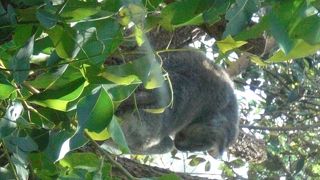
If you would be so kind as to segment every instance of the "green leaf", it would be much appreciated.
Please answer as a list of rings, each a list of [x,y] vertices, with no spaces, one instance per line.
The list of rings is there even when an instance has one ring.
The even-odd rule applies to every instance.
[[[3,100],[9,98],[10,95],[16,91],[15,87],[13,87],[13,85],[6,80],[6,77],[1,74],[0,75],[0,100]]]
[[[103,67],[104,66],[100,66],[85,64],[83,64],[81,69],[80,70],[82,74],[88,82],[91,85],[96,87],[96,85],[107,84],[112,84],[113,87],[115,85],[110,81],[100,75],[105,71]]]
[[[59,164],[63,167],[70,169],[84,169],[90,172],[93,172],[98,170],[101,163],[101,161],[97,156],[96,154],[92,153],[71,153],[59,161]]]
[[[112,176],[112,165],[107,163],[100,163],[100,166],[98,172],[95,173],[93,178],[94,180],[107,179],[112,179],[111,174]]]
[[[205,165],[205,170],[206,172],[210,171],[211,167],[211,165],[210,161],[207,161]]]
[[[189,165],[195,167],[193,166],[197,166],[201,163],[205,162],[206,160],[204,158],[198,157],[194,157],[196,158],[192,158],[192,159],[189,163]]]
[[[78,53],[79,53],[81,44],[77,43],[76,38],[76,34],[75,30],[67,26],[61,27],[63,26],[56,26],[53,28],[48,30],[48,32],[47,32],[53,43],[57,53],[61,58],[70,59],[74,58]]]
[[[42,111],[42,108],[39,108],[37,109],[39,113],[35,113],[35,112],[30,112],[30,119],[32,123],[34,123],[34,125],[38,126],[38,127],[42,127],[47,129],[52,129],[53,127],[55,127],[55,124],[52,122],[50,120],[57,120],[57,119],[55,119],[56,117],[52,116],[51,117],[49,116],[49,118],[47,118],[45,115],[42,114],[42,112],[39,112],[39,111]],[[49,120],[49,118],[51,119]],[[48,108],[49,109],[49,108]],[[51,109],[50,110],[51,110]],[[59,119],[58,120],[59,120]]]
[[[109,133],[108,128],[107,128],[103,129],[103,130],[99,132],[95,132],[91,131],[91,132],[86,129],[85,130],[86,134],[92,139],[96,141],[103,141],[108,139],[112,136]]]
[[[224,40],[218,41],[217,40],[217,45],[221,51],[221,52],[225,53],[236,48],[240,47],[248,42],[242,41],[235,41],[231,36],[227,36]]]
[[[118,12],[119,10],[122,6],[123,1],[121,0],[106,0],[103,2],[105,2],[102,7],[102,10],[104,10],[112,12]]]
[[[298,24],[291,34],[291,37],[298,39],[302,39],[306,41],[308,43],[312,45],[320,44],[320,19],[319,15],[315,14],[315,15],[305,18]]]
[[[35,42],[34,47],[34,54],[44,53],[47,54],[51,54],[52,51],[54,51],[53,43],[49,36],[45,36],[47,37],[37,39]]]
[[[29,73],[30,65],[30,59],[33,52],[34,42],[34,40],[35,36],[33,35],[34,36],[30,37],[26,44],[20,49],[18,51],[16,55],[10,60],[13,76],[16,82],[19,84],[23,83],[27,78]]]
[[[19,17],[19,21],[37,21],[37,20],[35,16],[35,12],[36,14],[37,7],[34,6],[34,7],[25,8],[21,9],[16,8],[15,11],[17,13],[17,17]]]
[[[100,7],[97,1],[86,1],[88,2],[75,0],[69,0],[71,1],[67,3],[62,5],[63,7],[64,5],[63,10],[60,15],[60,16],[64,18],[68,21],[70,22],[82,20],[87,18],[93,15],[98,13],[100,11]]]
[[[16,89],[10,84],[4,84],[0,82],[0,100],[3,100],[9,98],[10,95],[16,91]]]
[[[73,81],[58,89],[49,89],[39,94],[35,94],[30,97],[29,100],[31,102],[38,105],[62,111],[68,111],[69,107],[68,106],[69,103],[79,98],[87,84],[84,80],[83,78],[76,79],[78,80]]]
[[[118,122],[118,118],[115,116],[114,115],[109,125],[108,129],[110,134],[112,138],[118,145],[120,149],[123,153],[129,153],[130,151],[130,150],[127,143],[123,132]]]
[[[232,36],[237,34],[241,31],[247,26],[251,19],[253,13],[257,12],[260,5],[258,0],[236,0],[236,1],[226,13],[225,18],[228,22],[224,33],[223,34],[224,37],[230,35]]]
[[[247,28],[238,34],[234,37],[237,40],[245,40],[252,39],[260,37],[263,33],[264,32],[269,28],[269,20],[270,16],[266,15],[267,16],[262,17],[259,22],[251,27]]]
[[[53,51],[50,55],[50,56],[47,61],[46,66],[48,67],[52,66],[56,64],[60,61],[62,60],[58,55],[56,51]]]
[[[16,123],[9,120],[10,119],[4,118],[0,118],[0,139],[6,137],[12,133],[16,128]]]
[[[122,67],[111,66],[107,67],[107,71],[102,73],[101,76],[114,83],[120,85],[131,85],[131,84],[139,82],[137,76],[132,74],[132,75],[129,74],[133,73],[129,70],[130,68],[128,64],[128,66],[124,65],[119,65]],[[113,72],[111,73],[107,72],[109,71]],[[121,71],[119,71],[115,70],[118,69]],[[124,69],[122,70],[120,69]],[[116,74],[113,74],[114,73]]]
[[[82,49],[77,57],[81,59],[88,59],[87,62],[91,63],[89,64],[99,65],[105,62],[107,56],[116,50],[122,41],[122,35],[120,29],[119,23],[113,19],[106,18],[101,20],[78,23],[74,27],[78,32],[78,41],[82,43]]]
[[[220,20],[220,15],[225,14],[225,13],[227,9],[230,5],[230,1],[228,0],[215,0],[214,3],[211,8],[210,8],[204,12],[203,13],[203,18],[204,22],[210,25],[212,25]]]
[[[25,152],[30,152],[38,150],[38,146],[33,139],[29,136],[24,136],[26,137],[13,137],[10,139],[13,144],[14,144],[20,149]]]
[[[156,61],[154,56],[148,55],[133,61],[127,64],[120,65],[114,66],[109,66],[106,68],[106,72],[103,73],[102,76],[111,81],[117,84],[122,85],[127,85],[138,82],[137,81],[137,77],[142,81],[146,89],[151,89],[159,87],[163,84],[164,80],[160,66]]]
[[[55,166],[53,162],[51,162],[45,154],[41,152],[42,153],[32,153],[29,155],[30,161],[32,163],[30,163],[34,173],[36,174],[38,178],[43,179],[50,179],[50,177],[51,177],[58,174],[58,170],[56,166]]]
[[[27,25],[21,24],[23,25],[17,25],[13,38],[16,45],[19,47],[25,44],[28,40],[32,34],[33,25],[32,27],[32,25]]]
[[[104,85],[104,86],[112,96],[112,100],[120,102],[128,98],[135,90],[138,86],[138,84],[135,84],[126,86],[118,85],[114,87],[106,87],[108,85]]]
[[[142,2],[144,5],[148,10],[152,10],[152,11],[156,10],[159,5],[159,4],[163,2],[163,0],[142,0]]]
[[[164,8],[161,12],[161,16],[162,20],[160,23],[163,27],[170,30],[176,27],[187,25],[197,25],[202,23],[203,21],[203,17],[198,8],[201,6],[202,1],[198,0],[186,0],[182,1],[179,1],[171,3]]]
[[[37,9],[36,16],[37,18],[41,24],[43,26],[48,29],[52,28],[57,24],[58,20],[58,18],[53,13],[48,10],[44,9],[39,9],[38,11]]]
[[[253,55],[251,57],[250,55],[250,60],[256,64],[256,65],[261,66],[266,66],[269,64],[267,63],[260,58],[259,56]]]
[[[294,175],[297,175],[303,168],[305,164],[305,159],[303,156],[302,158],[296,161],[296,164],[295,171]]]
[[[65,155],[66,154],[72,150],[69,143],[69,140],[72,135],[72,133],[67,131],[61,131],[57,132],[51,132],[49,138],[49,143],[47,147],[43,152],[44,152],[44,154],[50,162],[54,162],[58,160],[63,158]]]
[[[141,27],[135,26],[134,31],[135,38],[138,45],[139,46],[140,46],[144,43],[145,39],[144,41],[144,35],[143,31]]]
[[[60,89],[62,88],[71,82],[76,80],[82,77],[82,75],[78,68],[68,65],[64,65],[56,69],[52,69],[52,70],[46,73],[40,75],[34,80],[29,82],[32,86],[38,89],[52,89],[52,90],[56,89]]]
[[[44,0],[17,0],[17,3],[20,2],[20,5],[28,6],[32,6],[41,5],[42,4]]]
[[[38,148],[39,151],[43,151],[47,146],[49,141],[49,133],[48,129],[41,128],[37,129],[39,128],[33,128],[29,134],[29,136],[33,139],[36,144],[37,144]]]
[[[49,138],[49,143],[47,147],[44,151],[45,154],[51,162],[55,162],[65,157],[65,155],[71,151],[76,149],[85,145],[88,141],[86,137],[84,137],[83,130],[79,126],[74,134],[72,132],[66,131],[55,132],[51,132]]]
[[[244,166],[246,162],[245,162],[241,159],[236,159],[230,162],[230,166],[233,168],[240,168]]]
[[[290,39],[289,35],[286,28],[286,24],[280,21],[279,16],[278,18],[275,14],[271,14],[269,21],[271,32],[272,36],[273,34],[274,39],[276,39],[279,44],[279,45],[283,52],[287,53],[292,50],[294,44],[292,39]]]
[[[131,3],[129,3],[126,8],[128,9],[130,20],[135,23],[135,24],[140,26],[141,25],[144,23],[145,18],[146,14],[146,10],[145,7],[142,6],[137,4]]]
[[[266,61],[267,63],[272,62],[281,62],[286,61],[291,59],[295,59],[308,56],[308,55],[315,54],[320,48],[320,44],[315,45],[311,45],[302,40],[298,40],[292,50],[286,55],[283,51],[279,51],[277,52],[270,58]]]
[[[88,134],[90,137],[90,132],[100,133],[101,132],[107,127],[113,117],[114,109],[112,101],[108,94],[104,88],[99,87],[98,89],[94,90],[94,92],[80,100],[80,101],[77,106],[77,115],[79,123],[79,126],[83,126],[89,133]]]

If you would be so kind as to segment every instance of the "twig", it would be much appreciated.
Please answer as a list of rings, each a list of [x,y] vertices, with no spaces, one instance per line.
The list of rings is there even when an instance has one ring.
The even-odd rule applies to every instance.
[[[111,154],[109,154],[103,150],[101,148],[96,142],[89,137],[88,137],[96,148],[98,149],[99,153],[103,154],[111,163],[124,173],[124,174],[128,179],[132,180],[136,180],[138,178],[136,178],[132,175],[119,163],[113,159],[110,155]]]
[[[320,128],[320,123],[316,123],[312,125],[297,126],[293,127],[269,127],[261,126],[245,125],[240,125],[239,124],[240,128],[244,128],[257,130],[261,130],[276,131],[295,131],[295,130],[299,131],[303,131],[313,129]]]

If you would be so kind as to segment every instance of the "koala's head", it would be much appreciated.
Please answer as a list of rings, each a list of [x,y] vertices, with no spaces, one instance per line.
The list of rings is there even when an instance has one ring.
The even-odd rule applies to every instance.
[[[182,130],[175,135],[174,143],[176,148],[181,151],[188,151],[192,152],[197,151],[204,151],[211,150],[209,151],[214,152],[217,156],[221,155],[228,144],[228,139],[226,136],[225,131],[222,127],[220,128],[209,125],[211,124],[203,123],[193,123]]]

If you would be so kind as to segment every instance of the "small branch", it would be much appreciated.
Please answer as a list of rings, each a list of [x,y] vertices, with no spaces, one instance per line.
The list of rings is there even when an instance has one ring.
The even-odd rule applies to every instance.
[[[109,154],[100,148],[99,144],[93,140],[89,137],[91,141],[95,147],[96,147],[100,154],[104,155],[111,163],[124,173],[124,174],[128,179],[133,180],[138,179],[136,178],[129,173],[122,165],[113,159],[110,155],[111,154]]]
[[[245,128],[253,130],[260,130],[277,131],[303,131],[310,130],[318,128],[320,128],[320,123],[316,123],[312,125],[297,126],[293,127],[269,127],[261,126],[245,125],[239,125],[240,128]]]
[[[264,71],[275,79],[279,81],[287,90],[291,91],[291,90],[285,81],[281,79],[278,75],[272,74],[274,73],[266,69],[263,69]]]
[[[40,91],[32,86],[27,82],[23,82],[23,84],[31,93],[35,94],[39,94],[40,92]]]
[[[250,53],[243,52],[245,53],[242,53],[238,60],[232,63],[226,70],[226,71],[230,77],[234,77],[240,74],[247,68],[249,67],[250,63],[250,57],[249,59]]]

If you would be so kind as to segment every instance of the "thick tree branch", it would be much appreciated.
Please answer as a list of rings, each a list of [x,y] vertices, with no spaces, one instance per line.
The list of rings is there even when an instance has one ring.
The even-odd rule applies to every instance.
[[[118,156],[117,161],[118,162],[134,176],[139,178],[148,177],[158,177],[167,174],[173,173],[185,180],[206,180],[209,178],[205,178],[194,176],[193,176],[183,173],[172,172],[172,171],[166,169],[150,166],[141,164],[131,159],[123,158]]]

